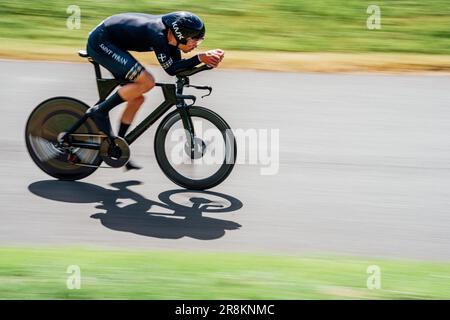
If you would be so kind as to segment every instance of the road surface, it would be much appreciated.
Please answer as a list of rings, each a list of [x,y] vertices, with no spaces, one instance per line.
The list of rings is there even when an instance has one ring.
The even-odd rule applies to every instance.
[[[290,254],[329,254],[440,260],[450,261],[450,76],[369,75],[281,73],[220,70],[209,71],[192,77],[191,83],[214,86],[213,94],[197,103],[213,109],[223,116],[234,129],[255,134],[257,143],[241,143],[239,150],[241,161],[225,182],[208,193],[185,192],[167,179],[157,165],[153,151],[154,126],[132,146],[132,158],[145,168],[124,173],[123,169],[101,169],[80,182],[59,182],[42,172],[29,158],[24,144],[24,128],[28,115],[40,101],[53,96],[72,96],[91,104],[97,100],[93,68],[90,64],[11,61],[2,60],[0,64],[0,96],[2,115],[1,135],[2,163],[0,167],[1,205],[0,246],[71,245],[101,246],[117,248],[233,251]],[[162,96],[158,88],[148,94],[137,120],[141,119],[161,101]],[[148,67],[160,82],[172,80],[156,67]],[[110,116],[115,124],[123,107],[117,107]],[[265,143],[275,147],[258,155]]]

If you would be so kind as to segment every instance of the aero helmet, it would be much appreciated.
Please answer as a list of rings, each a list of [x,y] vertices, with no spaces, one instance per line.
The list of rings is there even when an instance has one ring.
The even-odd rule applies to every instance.
[[[162,16],[162,21],[166,27],[168,27],[172,32],[177,40],[177,43],[186,44],[187,42],[187,38],[200,39],[204,37],[205,33],[205,27],[203,23],[199,17],[190,12],[182,11],[177,12],[173,12]]]

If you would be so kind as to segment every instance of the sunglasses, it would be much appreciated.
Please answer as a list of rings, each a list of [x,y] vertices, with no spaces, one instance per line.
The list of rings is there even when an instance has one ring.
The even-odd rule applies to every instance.
[[[195,44],[198,46],[199,45],[203,42],[204,38],[204,37],[200,38],[189,38],[187,39],[187,43],[188,45]]]

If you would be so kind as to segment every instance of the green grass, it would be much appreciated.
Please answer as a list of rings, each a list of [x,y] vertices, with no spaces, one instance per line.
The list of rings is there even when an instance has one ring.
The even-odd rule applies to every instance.
[[[312,52],[384,52],[450,54],[450,5],[448,0],[387,0],[381,1],[349,0],[345,1],[337,0],[204,0],[168,0],[103,0],[94,2],[89,0],[48,0],[44,1],[28,0],[1,0],[0,5],[0,50],[4,51],[17,40],[23,40],[35,50],[45,47],[84,47],[88,32],[103,19],[115,13],[135,11],[158,14],[179,10],[189,10],[198,14],[205,20],[207,28],[207,39],[203,46],[237,50]],[[370,30],[366,29],[367,7],[372,4],[377,4],[381,9],[382,30]],[[68,30],[65,22],[69,16],[66,12],[69,5],[78,5],[81,9],[81,30]]]
[[[142,251],[119,251],[79,248],[1,248],[0,253],[0,299],[7,299],[450,299],[450,263],[398,261],[374,259],[335,257],[300,257],[221,253]],[[78,265],[81,270],[81,289],[69,290],[66,283],[68,277],[67,268],[71,265]],[[371,265],[378,265],[381,271],[381,289],[367,289],[367,268]]]

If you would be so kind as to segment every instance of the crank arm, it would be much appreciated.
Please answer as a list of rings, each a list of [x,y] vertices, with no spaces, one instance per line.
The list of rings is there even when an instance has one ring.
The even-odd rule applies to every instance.
[[[95,134],[79,133],[73,133],[69,135],[71,136],[88,137],[101,138],[105,138],[109,137],[107,135],[99,134]]]
[[[77,141],[70,143],[70,147],[75,147],[87,149],[98,150],[100,149],[100,144],[93,143],[79,142],[75,142]]]
[[[83,163],[74,163],[74,165],[79,166],[85,167],[98,168],[108,168],[112,169],[114,167],[106,166],[97,166],[89,164]]]

